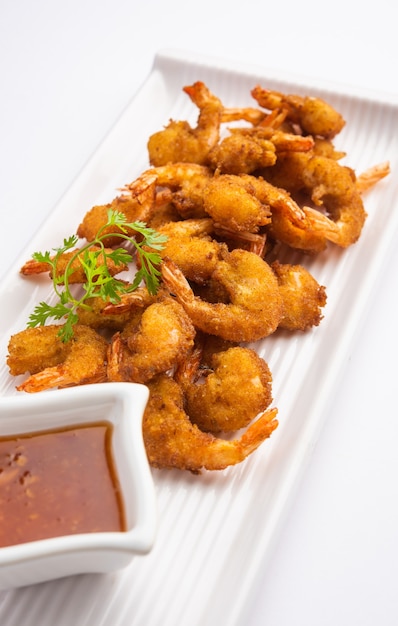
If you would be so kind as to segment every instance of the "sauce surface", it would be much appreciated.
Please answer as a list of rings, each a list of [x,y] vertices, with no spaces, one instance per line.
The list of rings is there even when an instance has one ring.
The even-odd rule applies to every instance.
[[[125,530],[125,524],[122,498],[111,453],[112,426],[104,421],[70,428],[0,438],[0,547],[57,536],[84,533]]]

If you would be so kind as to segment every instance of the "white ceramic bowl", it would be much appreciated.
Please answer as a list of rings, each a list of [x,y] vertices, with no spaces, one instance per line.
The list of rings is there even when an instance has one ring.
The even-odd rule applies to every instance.
[[[156,506],[153,480],[145,451],[142,434],[142,418],[148,397],[148,389],[143,385],[131,383],[103,383],[41,393],[31,395],[25,394],[0,398],[0,435],[5,436],[52,429],[101,421],[106,421],[113,425],[112,446],[113,456],[122,493],[127,530],[118,532],[98,532],[70,535],[34,541],[0,548],[0,589],[18,587],[75,574],[96,572],[104,573],[126,567],[135,554],[144,554],[150,551],[155,540],[156,528]]]

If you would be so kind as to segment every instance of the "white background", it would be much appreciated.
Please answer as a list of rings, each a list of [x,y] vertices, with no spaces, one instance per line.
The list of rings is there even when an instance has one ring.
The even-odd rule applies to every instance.
[[[337,0],[332,3],[247,1],[243,3],[203,0],[196,4],[180,0],[134,0],[0,0],[0,279],[59,199],[149,73],[157,49],[174,48],[248,63],[312,78],[316,78],[398,94],[397,60],[398,47],[392,0],[367,4]],[[398,250],[391,250],[359,335],[345,361],[342,381],[272,557],[265,565],[254,590],[245,626],[395,626],[398,622],[398,453],[398,413],[396,402],[397,304]]]

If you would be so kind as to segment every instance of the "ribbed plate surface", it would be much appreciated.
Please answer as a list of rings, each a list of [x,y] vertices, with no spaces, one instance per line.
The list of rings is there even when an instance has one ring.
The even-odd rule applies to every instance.
[[[336,141],[337,147],[349,153],[346,162],[359,173],[380,161],[391,160],[392,174],[365,197],[368,219],[359,243],[345,251],[331,248],[305,263],[319,282],[327,286],[328,300],[322,325],[307,334],[278,333],[255,346],[272,369],[274,404],[279,408],[279,428],[261,448],[241,465],[219,473],[203,473],[200,477],[176,471],[154,472],[160,515],[158,539],[150,555],[136,558],[128,569],[108,577],[87,575],[0,593],[0,625],[54,626],[200,626],[238,623],[256,573],[276,538],[286,507],[319,433],[327,404],[332,400],[349,346],[359,326],[388,249],[398,234],[398,182],[397,169],[398,141],[398,105],[391,99],[373,94],[351,93],[338,85],[316,84],[289,76],[279,77],[260,68],[226,66],[220,61],[164,52],[157,55],[152,72],[87,166],[53,211],[45,225],[11,271],[7,282],[1,284],[1,302],[8,302],[0,317],[0,394],[14,394],[15,380],[11,380],[4,365],[9,335],[23,329],[35,303],[49,296],[48,281],[25,281],[17,275],[20,265],[36,250],[50,249],[74,232],[83,215],[92,205],[111,200],[116,190],[148,167],[146,148],[147,136],[163,127],[170,118],[196,120],[197,113],[181,87],[201,79],[229,106],[253,105],[249,90],[257,83],[285,92],[317,95],[328,99],[343,115],[348,123]]]

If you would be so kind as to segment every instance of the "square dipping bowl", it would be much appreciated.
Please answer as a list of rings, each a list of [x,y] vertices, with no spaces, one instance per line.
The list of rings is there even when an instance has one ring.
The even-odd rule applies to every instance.
[[[142,431],[142,420],[149,393],[147,387],[139,383],[102,383],[45,392],[32,395],[9,396],[0,398],[0,437],[12,437],[84,426],[100,422],[111,425],[111,438],[110,451],[121,494],[126,530],[63,535],[0,547],[0,589],[14,588],[72,575],[86,573],[107,573],[127,566],[135,555],[148,553],[154,544],[157,524],[157,513],[154,484],[144,445]]]

